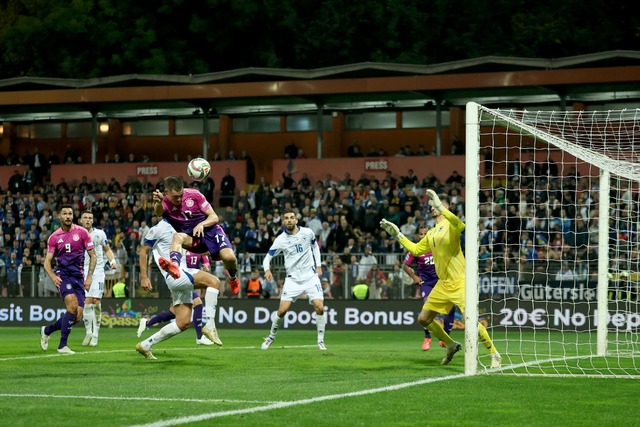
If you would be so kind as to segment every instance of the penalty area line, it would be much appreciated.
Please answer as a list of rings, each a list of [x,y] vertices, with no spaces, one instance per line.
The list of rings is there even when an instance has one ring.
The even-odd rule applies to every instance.
[[[417,381],[370,389],[353,392],[314,397],[312,398],[286,402],[278,402],[266,405],[243,409],[221,411],[157,421],[145,424],[134,425],[130,427],[166,427],[196,422],[227,416],[247,414],[310,404],[318,402],[340,399],[348,397],[353,397],[398,390],[415,386],[469,377],[465,374],[457,374],[442,377],[425,379]]]

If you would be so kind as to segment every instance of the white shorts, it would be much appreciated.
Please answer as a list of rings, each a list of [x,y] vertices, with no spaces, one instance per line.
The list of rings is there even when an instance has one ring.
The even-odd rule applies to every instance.
[[[324,294],[319,277],[315,275],[303,281],[298,281],[295,279],[287,277],[284,283],[281,296],[281,301],[290,301],[295,302],[303,293],[306,294],[310,302],[314,300],[324,300]]]
[[[92,277],[92,282],[90,288],[86,293],[86,297],[96,298],[100,299],[103,297],[105,278],[105,273],[95,273]]]
[[[193,304],[194,279],[193,276],[201,270],[191,268],[183,269],[181,267],[181,276],[177,279],[173,279],[168,273],[164,273],[166,283],[172,295],[173,302],[173,306],[183,304]]]

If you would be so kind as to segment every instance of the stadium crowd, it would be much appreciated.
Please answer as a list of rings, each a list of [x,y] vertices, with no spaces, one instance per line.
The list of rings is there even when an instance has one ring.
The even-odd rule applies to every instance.
[[[415,285],[402,269],[403,250],[378,225],[382,217],[398,224],[405,235],[414,237],[419,227],[435,225],[424,198],[424,188],[448,194],[451,201],[451,210],[464,220],[464,177],[454,170],[443,183],[432,174],[420,177],[411,169],[405,171],[387,171],[385,178],[380,181],[365,173],[354,179],[348,171],[341,177],[327,176],[313,183],[304,172],[297,181],[291,174],[283,172],[282,179],[272,184],[261,178],[259,183],[235,192],[234,202],[214,206],[238,256],[240,272],[244,285],[281,229],[283,210],[294,209],[301,225],[311,228],[317,236],[326,268],[323,283],[326,298],[350,298],[351,286],[364,281],[371,287],[371,298],[415,298]],[[553,162],[516,161],[509,163],[505,180],[486,187],[480,194],[480,272],[519,274],[519,280],[535,280],[536,274],[552,274],[556,280],[589,280],[595,278],[598,234],[598,195],[591,178],[579,176],[574,167],[567,176],[558,176],[558,169]],[[71,185],[63,180],[54,185],[43,174],[35,178],[31,169],[11,177],[0,197],[0,244],[4,249],[0,256],[3,296],[31,296],[21,277],[28,272],[40,282],[47,238],[59,225],[55,212],[61,204],[72,204],[76,218],[83,209],[94,211],[96,227],[104,230],[109,238],[120,269],[111,280],[131,280],[127,268],[137,265],[137,250],[141,240],[158,219],[152,213],[151,192],[160,184],[134,178],[125,183],[85,178]],[[625,249],[614,253],[617,270],[638,271],[637,232],[624,204],[613,208],[626,215],[617,216],[618,227],[611,226],[610,238],[617,247],[628,245]],[[213,182],[190,183],[212,199]],[[277,296],[277,283],[263,283],[265,296]],[[37,295],[53,295],[40,283]],[[616,234],[615,230],[629,231],[627,238]],[[630,203],[623,196],[619,203]]]

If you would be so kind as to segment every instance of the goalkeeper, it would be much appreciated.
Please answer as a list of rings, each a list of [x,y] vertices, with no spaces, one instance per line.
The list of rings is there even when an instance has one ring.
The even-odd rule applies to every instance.
[[[396,225],[383,218],[379,226],[392,236],[414,256],[418,256],[432,251],[437,274],[439,279],[424,305],[418,318],[419,323],[434,336],[444,342],[446,346],[446,354],[442,361],[443,365],[447,365],[461,348],[461,344],[453,340],[449,334],[444,331],[442,325],[434,320],[438,313],[447,314],[456,304],[463,314],[465,309],[465,259],[460,244],[460,237],[465,228],[465,224],[454,214],[448,210],[449,205],[447,196],[438,197],[433,190],[426,190],[431,208],[431,215],[436,221],[436,225],[417,243],[412,242],[402,234]],[[501,366],[501,357],[494,346],[490,337],[484,326],[479,323],[479,339],[491,355],[491,368],[497,368]]]

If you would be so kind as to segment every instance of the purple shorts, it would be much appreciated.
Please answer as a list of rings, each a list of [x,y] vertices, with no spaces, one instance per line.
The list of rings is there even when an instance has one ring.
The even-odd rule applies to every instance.
[[[205,231],[204,236],[197,238],[193,237],[193,244],[189,250],[195,253],[204,253],[209,252],[213,261],[220,260],[219,253],[221,250],[226,248],[233,249],[229,239],[224,230],[220,225],[216,225]]]
[[[423,301],[425,301],[430,294],[433,289],[435,284],[426,284],[424,281],[420,286],[420,294]]]
[[[60,275],[62,281],[59,288],[60,295],[63,301],[67,295],[71,294],[76,295],[77,300],[79,306],[84,308],[85,302],[85,298],[84,279],[73,278],[67,277]]]

